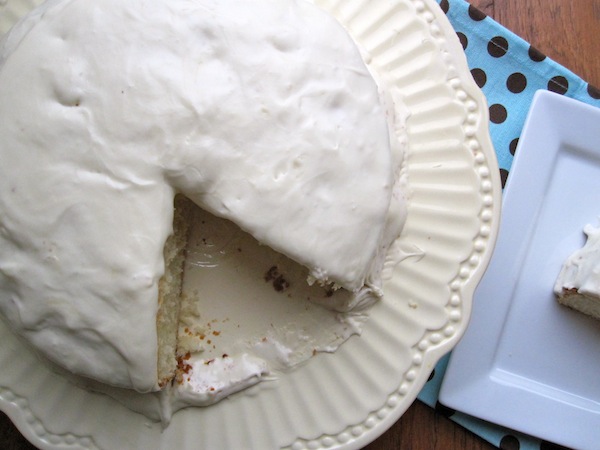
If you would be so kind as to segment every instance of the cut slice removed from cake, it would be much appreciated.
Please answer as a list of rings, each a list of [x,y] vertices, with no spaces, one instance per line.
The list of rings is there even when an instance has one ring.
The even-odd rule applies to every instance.
[[[49,0],[21,21],[0,42],[0,287],[0,313],[11,329],[42,355],[70,373],[115,387],[146,393],[161,391],[176,374],[177,348],[196,348],[192,338],[198,330],[186,324],[189,334],[179,332],[180,309],[190,318],[187,304],[179,305],[185,231],[177,230],[180,210],[173,208],[175,194],[180,193],[214,216],[230,220],[261,243],[308,269],[315,282],[340,286],[358,297],[366,293],[379,297],[382,291],[381,271],[391,245],[403,227],[403,199],[396,183],[401,152],[393,151],[389,123],[394,112],[381,103],[379,87],[367,68],[355,42],[335,19],[305,0],[155,0],[148,2],[141,0]]]

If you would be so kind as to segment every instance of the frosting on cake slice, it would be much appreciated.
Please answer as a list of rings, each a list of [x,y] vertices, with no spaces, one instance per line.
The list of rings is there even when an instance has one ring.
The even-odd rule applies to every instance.
[[[566,260],[556,281],[554,291],[560,303],[594,318],[600,319],[600,229],[588,224],[583,228],[587,238],[585,245],[574,253]]]

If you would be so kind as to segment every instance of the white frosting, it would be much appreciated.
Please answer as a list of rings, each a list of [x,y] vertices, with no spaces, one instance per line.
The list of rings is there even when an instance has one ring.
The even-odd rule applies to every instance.
[[[399,210],[391,193],[395,175],[383,108],[379,105],[377,88],[351,39],[334,20],[310,4],[288,0],[155,0],[148,2],[141,0],[50,0],[19,24],[0,42],[0,311],[15,330],[43,353],[72,372],[115,386],[146,392],[156,390],[157,345],[156,340],[157,283],[164,271],[162,249],[172,227],[172,203],[175,192],[180,191],[212,213],[233,220],[259,240],[311,269],[313,278],[334,281],[359,295],[380,286],[379,272],[388,245],[400,233],[401,221],[386,220],[389,211]]]
[[[236,392],[255,384],[269,373],[268,364],[263,360],[247,354],[242,354],[211,359],[204,359],[194,355],[187,361],[189,373],[183,375],[183,379],[176,385],[172,401],[174,405],[174,409],[178,409],[179,405],[184,406],[196,405],[200,406],[211,404]]]
[[[600,228],[596,228],[589,224],[584,227],[584,232],[587,236],[587,240],[584,246],[572,254],[565,262],[555,283],[554,290],[557,295],[562,295],[564,289],[577,289],[579,294],[599,298],[600,300]]]

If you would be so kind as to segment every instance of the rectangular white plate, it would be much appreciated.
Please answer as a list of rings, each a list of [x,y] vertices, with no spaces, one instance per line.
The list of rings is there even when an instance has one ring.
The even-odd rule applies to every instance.
[[[588,223],[600,226],[600,109],[545,91],[539,91],[536,95],[516,152],[504,195],[502,217],[497,245],[489,267],[475,293],[472,317],[465,335],[453,352],[440,394],[440,402],[451,408],[564,446],[597,449],[600,444],[600,322],[558,305],[553,294],[553,285],[564,260],[584,243],[583,226]]]

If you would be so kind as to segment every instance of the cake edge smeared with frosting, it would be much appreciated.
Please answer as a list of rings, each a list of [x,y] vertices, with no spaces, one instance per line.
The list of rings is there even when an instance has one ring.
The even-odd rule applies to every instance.
[[[14,330],[50,359],[72,372],[115,386],[146,392],[158,390],[169,380],[157,373],[159,355],[156,319],[159,309],[159,286],[165,275],[165,244],[172,233],[175,193],[181,193],[214,214],[231,219],[262,242],[307,266],[316,282],[335,283],[360,295],[380,295],[380,274],[387,250],[400,231],[403,220],[389,220],[390,211],[402,211],[400,193],[394,191],[398,157],[390,151],[385,108],[380,104],[378,89],[352,40],[335,20],[306,2],[282,1],[202,1],[189,11],[187,1],[158,1],[143,10],[137,2],[52,0],[30,15],[5,36],[0,47],[0,115],[10,119],[0,124],[0,151],[6,162],[0,169],[0,310]]]

